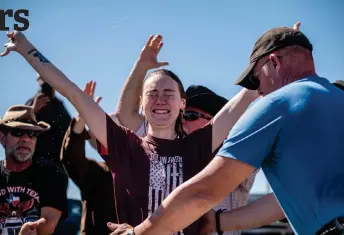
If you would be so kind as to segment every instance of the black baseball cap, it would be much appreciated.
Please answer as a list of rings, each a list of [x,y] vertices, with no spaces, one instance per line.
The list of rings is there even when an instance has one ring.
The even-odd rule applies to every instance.
[[[199,85],[192,85],[187,88],[186,93],[186,107],[191,107],[199,109],[208,113],[212,116],[214,117],[222,108],[228,101],[227,99],[223,97],[218,95],[207,87]]]
[[[262,35],[256,42],[250,57],[250,61],[249,65],[244,72],[243,72],[235,83],[236,85],[240,85],[248,89],[253,90],[257,90],[259,87],[259,81],[253,77],[253,69],[259,59],[279,49],[295,45],[303,47],[312,51],[313,47],[308,39],[301,31],[286,27],[279,27],[271,29]]]
[[[342,80],[335,80],[337,81],[333,82],[333,86],[334,85],[339,88],[343,90],[344,90],[344,81]]]

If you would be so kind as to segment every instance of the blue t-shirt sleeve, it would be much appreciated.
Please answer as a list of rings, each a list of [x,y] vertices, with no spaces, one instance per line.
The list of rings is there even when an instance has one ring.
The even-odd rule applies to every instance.
[[[277,101],[273,101],[270,97],[264,97],[250,107],[238,121],[229,134],[222,147],[216,155],[231,158],[244,162],[257,168],[260,168],[275,142],[281,128],[283,117],[281,107],[281,103]]]

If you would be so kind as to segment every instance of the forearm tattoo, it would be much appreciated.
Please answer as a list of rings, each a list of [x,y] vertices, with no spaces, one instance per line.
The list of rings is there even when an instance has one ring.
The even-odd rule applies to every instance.
[[[33,49],[29,51],[28,54],[29,55],[31,55],[38,58],[40,61],[40,62],[45,63],[49,63],[50,61],[43,56],[37,49]]]

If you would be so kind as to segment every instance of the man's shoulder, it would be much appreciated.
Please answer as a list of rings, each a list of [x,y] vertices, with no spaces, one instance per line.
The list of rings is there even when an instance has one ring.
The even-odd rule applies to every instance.
[[[284,103],[286,107],[301,108],[311,102],[317,99],[323,99],[327,95],[331,93],[332,98],[335,94],[335,92],[328,92],[335,87],[325,78],[317,76],[311,76],[296,81],[285,86],[274,92],[270,94],[272,99],[280,103]]]
[[[276,91],[272,93],[271,93],[266,96],[258,98],[249,108],[248,111],[248,115],[255,115],[253,114],[259,115],[259,116],[263,114],[268,115],[272,113],[280,110],[280,106],[282,106],[285,102],[287,100],[285,96],[280,91]]]
[[[327,92],[327,88],[332,85],[329,81],[328,79],[322,77],[316,76],[310,76],[298,80],[291,83],[281,88],[275,92],[277,95],[286,98],[290,98],[296,96],[294,95],[303,96],[309,96],[310,92],[312,94],[316,94],[318,93],[314,91],[322,91]]]

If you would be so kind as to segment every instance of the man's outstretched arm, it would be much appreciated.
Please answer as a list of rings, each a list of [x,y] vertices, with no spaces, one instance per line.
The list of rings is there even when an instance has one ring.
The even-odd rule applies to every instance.
[[[135,228],[135,235],[151,235],[156,234],[163,235],[167,235],[181,230],[189,225],[215,206],[241,183],[245,179],[252,174],[255,168],[247,164],[232,159],[216,156],[206,168],[194,177],[183,184],[176,189],[165,199],[161,205],[150,218],[147,219],[141,224]]]

